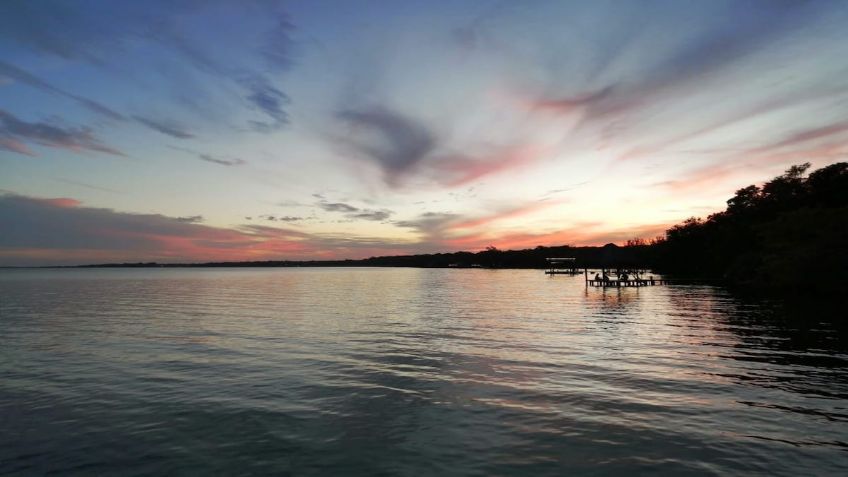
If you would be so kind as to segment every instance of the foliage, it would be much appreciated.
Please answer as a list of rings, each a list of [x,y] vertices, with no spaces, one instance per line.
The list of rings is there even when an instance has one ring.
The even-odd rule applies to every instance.
[[[840,162],[819,169],[806,176],[810,163],[793,166],[761,187],[753,185],[740,189],[727,202],[727,209],[703,219],[693,217],[667,230],[665,240],[655,244],[653,260],[656,267],[663,271],[703,277],[724,278],[739,286],[781,291],[817,291],[836,292],[838,283],[848,268],[848,163]]]

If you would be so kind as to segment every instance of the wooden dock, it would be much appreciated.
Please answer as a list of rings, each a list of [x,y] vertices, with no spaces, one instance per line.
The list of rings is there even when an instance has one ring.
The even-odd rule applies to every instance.
[[[643,287],[668,284],[667,280],[650,276],[642,278],[648,273],[647,269],[630,267],[601,268],[596,270],[595,278],[590,278],[588,268],[578,269],[575,258],[569,257],[553,257],[546,259],[550,265],[544,274],[551,275],[576,275],[583,274],[587,287],[618,288]]]
[[[589,277],[588,269],[584,268],[583,272],[585,280],[586,286],[599,287],[605,288],[640,287],[669,284],[666,279],[658,279],[651,276],[647,278],[642,278],[646,271],[642,269],[626,269],[622,268],[612,269],[601,269],[599,274],[596,273],[594,279]],[[608,276],[613,274],[615,278]],[[632,274],[633,278],[629,278]]]
[[[628,287],[641,287],[667,284],[666,280],[658,279],[636,279],[620,280],[616,279],[602,280],[587,279],[586,282],[588,286],[601,287],[611,287],[615,288]]]
[[[549,275],[563,274],[564,275],[577,275],[583,273],[577,267],[576,262],[576,258],[570,257],[561,258],[560,257],[545,258],[549,264],[549,268],[544,272]]]

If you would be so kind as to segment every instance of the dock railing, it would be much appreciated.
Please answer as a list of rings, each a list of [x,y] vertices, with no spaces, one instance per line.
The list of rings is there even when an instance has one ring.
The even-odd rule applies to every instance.
[[[622,268],[612,269],[601,269],[595,274],[595,278],[590,278],[588,269],[584,267],[584,278],[587,287],[610,287],[614,288],[629,287],[641,287],[667,284],[667,280],[650,275],[646,278],[642,276],[645,272],[641,269],[626,269]],[[611,278],[610,275],[615,275],[615,278]]]

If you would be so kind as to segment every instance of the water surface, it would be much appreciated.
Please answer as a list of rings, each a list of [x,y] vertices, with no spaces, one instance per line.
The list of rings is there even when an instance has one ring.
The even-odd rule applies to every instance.
[[[0,271],[0,474],[227,475],[564,475],[668,474],[685,475],[848,475],[848,347],[845,335],[831,324],[838,316],[810,308],[787,312],[780,304],[736,298],[721,288],[706,286],[668,286],[615,290],[585,289],[582,277],[548,277],[536,270],[303,269],[113,269]]]

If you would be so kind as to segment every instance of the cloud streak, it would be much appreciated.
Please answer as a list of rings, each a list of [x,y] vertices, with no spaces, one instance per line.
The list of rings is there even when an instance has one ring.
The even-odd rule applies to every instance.
[[[0,60],[0,78],[5,78],[25,84],[30,87],[69,99],[102,117],[115,121],[126,121],[128,117],[98,102],[82,96],[74,94],[56,87],[20,68]],[[132,115],[131,118],[138,123],[151,129],[175,138],[187,139],[195,136],[176,125],[171,121],[150,118],[138,115]]]
[[[523,86],[505,95],[533,117],[545,118],[554,115],[576,121],[564,132],[562,144],[570,146],[581,141],[598,150],[613,149],[621,161],[674,153],[669,147],[724,132],[731,138],[733,129],[745,120],[758,119],[780,110],[788,114],[792,108],[844,94],[844,88],[822,81],[815,66],[806,68],[809,80],[801,81],[786,76],[781,83],[761,81],[780,75],[774,68],[783,68],[788,60],[780,55],[788,45],[812,40],[818,35],[832,42],[840,41],[827,21],[846,18],[846,9],[835,2],[730,2],[719,1],[699,4],[683,2],[645,2],[627,12],[624,20],[607,6],[595,4],[591,7],[569,7],[575,18],[591,18],[614,22],[602,34],[570,39],[581,45],[589,53],[583,57],[579,55],[565,67],[556,62],[542,63],[543,77],[534,87]],[[683,31],[676,28],[680,23],[693,26]],[[592,72],[586,75],[576,74],[574,69]],[[763,85],[755,92],[750,86]],[[776,93],[765,97],[771,89]],[[571,38],[564,32],[562,39]]]
[[[114,189],[109,188],[78,181],[60,178],[54,179],[59,182],[65,183],[91,190],[94,190],[102,192],[106,192],[116,194],[121,192]]]
[[[305,220],[304,217],[296,216],[288,216],[290,215],[283,216],[279,216],[268,214],[264,214],[258,216],[258,217],[271,222],[281,221],[284,222],[297,222]]]
[[[41,122],[29,122],[21,120],[6,111],[0,110],[0,137],[3,141],[0,145],[13,152],[29,155],[35,155],[23,144],[23,140],[47,147],[69,150],[76,152],[93,151],[118,156],[125,156],[122,152],[101,143],[94,135],[90,128],[66,128]]]
[[[28,146],[21,141],[7,135],[4,137],[2,129],[0,129],[0,149],[2,149],[24,155],[35,157],[36,155]]]
[[[848,120],[811,128],[792,133],[768,145],[750,150],[749,152],[755,154],[801,145],[806,143],[834,137],[845,136],[848,131]]]
[[[341,110],[335,117],[350,127],[348,136],[343,139],[342,143],[359,156],[369,160],[378,165],[384,173],[387,183],[395,186],[400,179],[411,171],[434,150],[437,144],[435,136],[425,125],[396,111],[381,107]]]
[[[123,115],[95,101],[63,90],[53,86],[22,69],[2,61],[0,61],[0,77],[4,77],[16,81],[20,82],[34,88],[73,100],[89,110],[109,119],[118,121],[122,121],[126,119]]]
[[[681,90],[695,83],[703,84],[709,77],[723,72],[768,46],[772,42],[802,28],[822,14],[815,2],[801,4],[790,2],[753,2],[747,5],[736,5],[732,2],[712,8],[701,6],[691,8],[681,3],[670,5],[665,15],[673,16],[678,21],[699,19],[699,28],[696,33],[680,43],[669,53],[659,58],[640,75],[608,86],[604,89],[608,94],[591,95],[585,103],[588,107],[587,119],[592,120],[602,119],[611,115],[623,115],[650,106],[672,94],[680,94]]]
[[[146,126],[165,135],[180,139],[189,139],[194,137],[194,135],[186,131],[179,126],[169,121],[157,120],[137,115],[133,115],[133,119]]]
[[[0,39],[21,50],[61,59],[68,63],[88,63],[109,74],[135,63],[140,68],[159,68],[164,58],[173,58],[175,69],[159,69],[160,79],[171,79],[170,89],[190,97],[211,100],[224,99],[230,114],[234,92],[243,107],[259,113],[259,118],[246,120],[248,128],[253,131],[274,132],[288,123],[288,97],[272,80],[271,71],[277,78],[292,65],[293,23],[275,2],[250,1],[236,7],[225,2],[173,2],[152,0],[142,5],[123,2],[96,2],[92,5],[45,0],[38,2],[0,2]],[[104,117],[118,121],[128,119],[125,115],[99,102],[57,87],[16,66],[1,62],[0,75],[46,92],[67,98]],[[255,27],[228,30],[226,42],[209,34],[223,15],[232,20],[234,14]],[[146,117],[135,117],[136,121],[154,130],[179,138],[185,131]],[[232,54],[235,45],[248,54]],[[204,25],[203,29],[190,29],[187,25]],[[202,81],[186,81],[195,77],[200,73]]]
[[[335,203],[319,202],[318,205],[320,208],[326,211],[331,212],[354,213],[359,211],[358,208],[345,203]]]
[[[487,176],[527,167],[540,160],[550,152],[550,147],[527,144],[520,144],[496,146],[478,146],[462,153],[451,153],[448,141],[436,133],[422,121],[394,110],[382,107],[343,110],[336,117],[349,126],[348,135],[335,138],[336,144],[341,146],[343,154],[366,160],[378,166],[387,185],[393,188],[399,188],[405,185],[406,181],[414,177],[428,179],[441,186],[456,187],[466,185]]]
[[[203,161],[224,166],[239,166],[247,164],[247,161],[240,158],[233,158],[231,157],[227,158],[216,156],[210,154],[198,152],[187,148],[175,146],[169,146],[171,149],[186,153],[202,161]]]
[[[534,202],[518,206],[500,207],[487,214],[466,215],[449,212],[427,212],[414,219],[397,221],[393,223],[398,227],[414,229],[420,236],[423,242],[449,249],[454,249],[461,244],[475,248],[480,248],[482,243],[498,235],[492,235],[491,226],[496,223],[531,215],[543,210],[563,203],[563,200],[547,200],[540,202]]]
[[[280,128],[289,123],[288,113],[284,109],[290,101],[288,96],[270,83],[267,79],[261,76],[254,76],[241,81],[242,86],[247,90],[247,94],[246,99],[253,109],[260,111],[274,120],[270,122],[253,120],[249,122],[252,129],[258,132],[270,132]]]
[[[382,221],[388,220],[393,215],[393,211],[386,209],[363,209],[346,203],[336,202],[328,202],[321,200],[316,205],[323,210],[328,212],[341,213],[347,218],[355,220]]]
[[[225,166],[236,166],[243,165],[247,163],[245,160],[239,158],[227,159],[216,157],[208,154],[204,154],[200,153],[202,154],[197,154],[197,158],[204,161]]]

